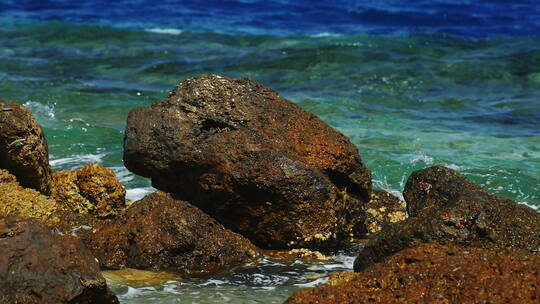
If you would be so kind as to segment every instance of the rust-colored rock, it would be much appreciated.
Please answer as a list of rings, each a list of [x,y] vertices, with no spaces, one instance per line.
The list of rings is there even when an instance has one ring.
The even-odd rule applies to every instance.
[[[107,287],[105,279],[101,276],[99,266],[95,259],[78,238],[70,236],[63,236],[53,233],[43,224],[33,219],[28,220],[15,216],[0,217],[0,303],[16,303],[21,304],[40,303],[67,303],[71,304],[110,303],[118,303],[117,299]]]
[[[171,270],[182,273],[209,273],[240,265],[249,262],[255,261],[259,255],[258,249],[243,237],[228,230],[197,208],[183,201],[175,200],[168,194],[158,191],[133,204],[124,214],[113,220],[97,224],[91,232],[83,237],[86,244],[100,262],[103,267],[111,269],[120,269],[125,267],[148,270]]]
[[[18,181],[25,187],[35,189],[46,195],[50,194],[50,184],[51,168],[48,161],[48,148],[42,128],[37,123],[31,111],[25,107],[14,102],[5,101],[0,99],[0,168],[6,169],[11,173],[16,176]]]
[[[476,247],[495,250],[512,249],[524,249],[532,251],[540,251],[540,213],[524,205],[520,205],[510,200],[501,198],[488,193],[480,187],[454,171],[444,167],[437,166],[414,172],[408,180],[405,191],[405,196],[411,217],[401,222],[391,225],[372,237],[365,245],[355,261],[355,271],[360,271],[373,264],[382,261],[387,257],[403,249],[416,246],[421,243],[428,242],[435,242],[443,244],[453,244],[468,247]]]
[[[76,170],[55,172],[52,177],[52,193],[51,197],[67,206],[72,211],[82,214],[88,214],[100,218],[107,218],[117,215],[125,206],[125,189],[118,180],[112,170],[97,164],[90,164]]]
[[[402,221],[406,219],[406,204],[403,202],[396,196],[384,190],[374,190],[371,195],[371,200],[365,204],[366,214],[366,218],[365,225],[368,232],[373,233],[379,232],[384,226]]]
[[[384,262],[372,266],[360,273],[334,273],[328,282],[317,287],[299,290],[284,303],[291,304],[304,304],[313,303],[324,304],[347,303],[484,303],[540,303],[540,258],[537,254],[520,251],[503,253],[477,248],[466,248],[440,245],[435,243],[426,243],[414,248],[404,250],[388,258]]]
[[[244,235],[260,247],[274,249],[306,247],[312,249],[336,246],[353,236],[364,233],[363,202],[370,200],[371,174],[361,161],[356,147],[343,135],[324,123],[315,116],[302,110],[270,89],[248,79],[234,79],[213,75],[188,79],[175,88],[164,101],[145,107],[134,108],[129,114],[124,140],[124,161],[127,168],[136,173],[151,178],[153,186],[196,205],[229,228]]]

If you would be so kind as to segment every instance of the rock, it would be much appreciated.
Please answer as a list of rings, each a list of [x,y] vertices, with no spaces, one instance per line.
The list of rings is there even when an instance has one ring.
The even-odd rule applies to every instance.
[[[360,273],[334,273],[328,282],[314,288],[301,289],[291,296],[285,303],[290,304],[316,303],[320,304],[349,303],[540,303],[540,290],[537,285],[540,280],[540,257],[536,254],[520,251],[504,253],[477,248],[465,248],[453,246],[446,246],[434,243],[425,243],[417,247],[404,250],[390,257],[383,262],[372,266]]]
[[[93,230],[82,238],[85,243],[98,259],[103,267],[110,269],[121,269],[126,267],[147,270],[171,270],[182,273],[211,273],[250,262],[255,261],[259,255],[258,249],[246,239],[239,235],[228,230],[197,208],[183,201],[175,200],[168,194],[158,191],[133,204],[124,214],[111,221],[105,221],[100,224],[96,224]]]
[[[384,190],[374,190],[371,195],[371,200],[365,204],[366,214],[366,218],[365,225],[368,232],[375,233],[381,230],[384,226],[402,221],[406,219],[406,204],[397,197]]]
[[[405,196],[411,217],[403,221],[387,227],[371,238],[365,245],[355,261],[355,271],[361,271],[374,263],[380,262],[389,256],[403,249],[416,246],[426,242],[436,242],[442,244],[453,244],[466,247],[476,247],[494,250],[501,250],[509,248],[516,248],[534,251],[540,250],[540,213],[524,205],[520,205],[510,200],[501,198],[488,193],[480,187],[454,171],[444,167],[432,167],[412,173],[406,185]]]
[[[264,255],[269,257],[286,259],[291,260],[301,259],[306,260],[310,260],[327,261],[331,260],[331,258],[317,251],[313,251],[303,248],[298,249],[294,249],[286,251],[280,250],[265,250]]]
[[[48,148],[42,128],[37,123],[31,111],[25,107],[14,102],[5,101],[0,99],[0,168],[6,169],[11,173],[16,176],[18,181],[25,187],[35,189],[46,195],[50,194],[50,184],[51,168],[48,161]]]
[[[106,303],[118,303],[117,299],[107,287],[105,279],[101,276],[98,263],[92,255],[79,239],[71,236],[64,236],[52,233],[45,225],[33,219],[27,220],[16,216],[0,217],[0,303],[68,303],[73,304]]]
[[[63,207],[54,200],[33,189],[29,189],[21,187],[14,176],[4,169],[0,169],[0,216],[17,215],[27,218],[35,218],[45,223],[50,227],[55,227],[61,225],[62,214],[64,210]]]
[[[97,164],[90,164],[76,170],[55,172],[52,177],[52,193],[51,197],[64,204],[73,211],[82,214],[89,214],[98,218],[108,218],[117,215],[125,206],[125,189],[118,180],[112,170]]]
[[[74,228],[81,226],[91,225],[95,221],[95,217],[85,214],[81,214],[74,212],[61,201],[57,201],[33,189],[21,187],[14,176],[4,169],[0,169],[0,216],[17,215],[26,218],[33,218],[38,220],[50,227],[65,233],[72,233]]]
[[[177,274],[164,271],[154,271],[140,270],[128,268],[126,268],[119,270],[106,270],[101,273],[107,280],[124,284],[132,286],[135,285],[148,285],[148,283],[161,284],[165,283],[168,281],[176,281],[181,280],[181,277]]]
[[[371,174],[361,161],[356,147],[343,135],[324,123],[315,116],[302,110],[270,89],[248,79],[234,79],[213,75],[192,78],[183,82],[170,93],[168,98],[149,107],[134,108],[129,114],[124,141],[124,161],[127,168],[135,173],[151,178],[153,186],[196,205],[227,227],[247,237],[260,247],[271,249],[297,248],[302,247],[314,249],[337,246],[352,236],[365,233],[363,203],[370,199]]]

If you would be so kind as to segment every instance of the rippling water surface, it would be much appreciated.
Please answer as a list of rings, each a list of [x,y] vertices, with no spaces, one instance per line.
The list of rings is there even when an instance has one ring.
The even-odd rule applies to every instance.
[[[249,77],[270,87],[347,135],[359,148],[361,156],[374,173],[374,186],[399,193],[411,171],[439,164],[456,169],[491,192],[536,207],[540,206],[540,11],[535,1],[388,1],[351,1],[334,3],[303,1],[186,1],[181,4],[132,0],[110,4],[106,1],[3,1],[0,10],[0,98],[15,100],[30,107],[44,127],[49,145],[54,170],[69,169],[96,162],[113,169],[127,188],[129,198],[136,199],[152,191],[149,181],[128,172],[122,165],[122,140],[127,114],[134,106],[145,106],[166,97],[168,91],[185,78],[201,74],[216,73],[234,77]],[[327,263],[297,262],[292,265],[273,260],[210,277],[139,286],[112,283],[123,303],[165,303],[280,303],[298,287],[318,284],[330,270],[351,269],[353,251],[336,256],[337,262]]]

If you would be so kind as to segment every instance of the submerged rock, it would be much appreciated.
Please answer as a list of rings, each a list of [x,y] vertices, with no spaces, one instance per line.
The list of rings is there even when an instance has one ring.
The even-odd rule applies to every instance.
[[[291,296],[285,303],[289,304],[312,303],[327,304],[342,303],[540,303],[540,290],[537,285],[540,280],[540,259],[537,254],[520,251],[503,253],[477,248],[465,248],[453,246],[446,246],[434,243],[426,243],[414,248],[404,250],[390,257],[383,262],[372,266],[360,273],[334,273],[328,282],[314,288],[301,289]]]
[[[365,226],[368,232],[373,233],[379,232],[384,226],[405,220],[407,216],[406,211],[406,204],[403,202],[396,196],[384,190],[374,190],[371,195],[371,200],[365,204],[366,216]]]
[[[410,177],[406,185],[405,194],[410,217],[404,221],[391,225],[372,237],[365,245],[355,261],[355,271],[360,271],[373,264],[382,261],[389,256],[403,249],[416,246],[421,243],[430,242],[435,242],[443,244],[453,244],[468,247],[476,247],[495,250],[501,250],[509,248],[536,251],[540,250],[540,213],[524,205],[520,205],[510,200],[501,198],[488,193],[480,187],[451,169],[437,166],[415,172]]]
[[[51,197],[67,206],[72,211],[82,214],[88,214],[100,218],[105,218],[117,215],[125,206],[125,189],[118,180],[112,170],[97,164],[90,164],[76,170],[55,172],[52,177],[52,193]]]
[[[117,299],[107,287],[105,279],[101,276],[98,263],[92,255],[79,239],[71,236],[64,236],[52,233],[45,225],[33,219],[28,220],[15,216],[0,217],[0,303],[68,303],[73,304],[106,303],[118,303]]]
[[[133,204],[124,214],[111,221],[105,221],[95,226],[93,230],[83,237],[87,246],[95,255],[103,267],[113,269],[131,268],[153,270],[171,270],[183,273],[211,273],[254,261],[259,257],[258,249],[243,237],[228,230],[197,208],[183,201],[175,200],[168,194],[158,191]]]
[[[46,195],[50,194],[50,186],[51,168],[48,161],[48,148],[42,128],[37,123],[31,111],[25,107],[14,102],[5,101],[0,99],[0,168],[6,169],[11,173],[16,176],[18,181],[25,187],[35,189]]]
[[[302,110],[270,89],[248,79],[234,79],[213,75],[188,79],[175,88],[165,100],[148,107],[135,108],[129,113],[124,142],[124,162],[129,170],[152,179],[153,186],[196,205],[229,228],[246,236],[259,246],[270,249],[307,247],[316,248],[337,246],[350,237],[364,232],[364,220],[363,203],[370,199],[371,174],[361,161],[356,147],[343,135],[324,123],[315,116]]]

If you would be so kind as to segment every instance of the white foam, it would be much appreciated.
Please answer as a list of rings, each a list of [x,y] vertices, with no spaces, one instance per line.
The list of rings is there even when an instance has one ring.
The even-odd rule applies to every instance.
[[[147,195],[151,193],[156,191],[156,189],[152,187],[146,187],[142,188],[138,188],[130,189],[126,190],[126,199],[128,199],[132,201],[136,201],[141,199]]]
[[[340,34],[335,33],[323,32],[321,33],[314,34],[309,36],[315,38],[326,37],[331,37],[340,36]]]
[[[103,160],[101,159],[107,154],[103,153],[98,153],[100,154],[95,154],[79,155],[62,158],[55,159],[51,159],[50,164],[53,168],[56,167],[61,166],[65,167],[66,166],[70,167],[71,169],[82,166],[82,165],[90,163],[99,163]],[[51,158],[55,158],[52,155]]]
[[[434,161],[434,159],[433,158],[429,156],[424,154],[420,154],[412,158],[411,163],[411,164],[415,164],[421,162],[425,163],[427,165],[432,165]]]
[[[527,202],[519,202],[517,203],[522,204],[527,206],[537,211],[540,211],[540,207],[535,205],[530,204]]]
[[[26,106],[28,108],[32,111],[34,115],[39,116],[45,116],[51,119],[55,119],[55,114],[54,110],[55,106],[55,103],[47,104],[43,104],[39,102],[33,101],[28,101],[22,105]]]
[[[179,29],[169,28],[148,28],[150,29],[145,29],[146,32],[148,32],[160,34],[177,35],[179,35],[184,32],[183,31]]]
[[[314,287],[320,284],[324,283],[329,279],[326,277],[322,278],[319,278],[313,281],[306,283],[298,284],[294,284],[294,285],[299,287],[304,288]]]

